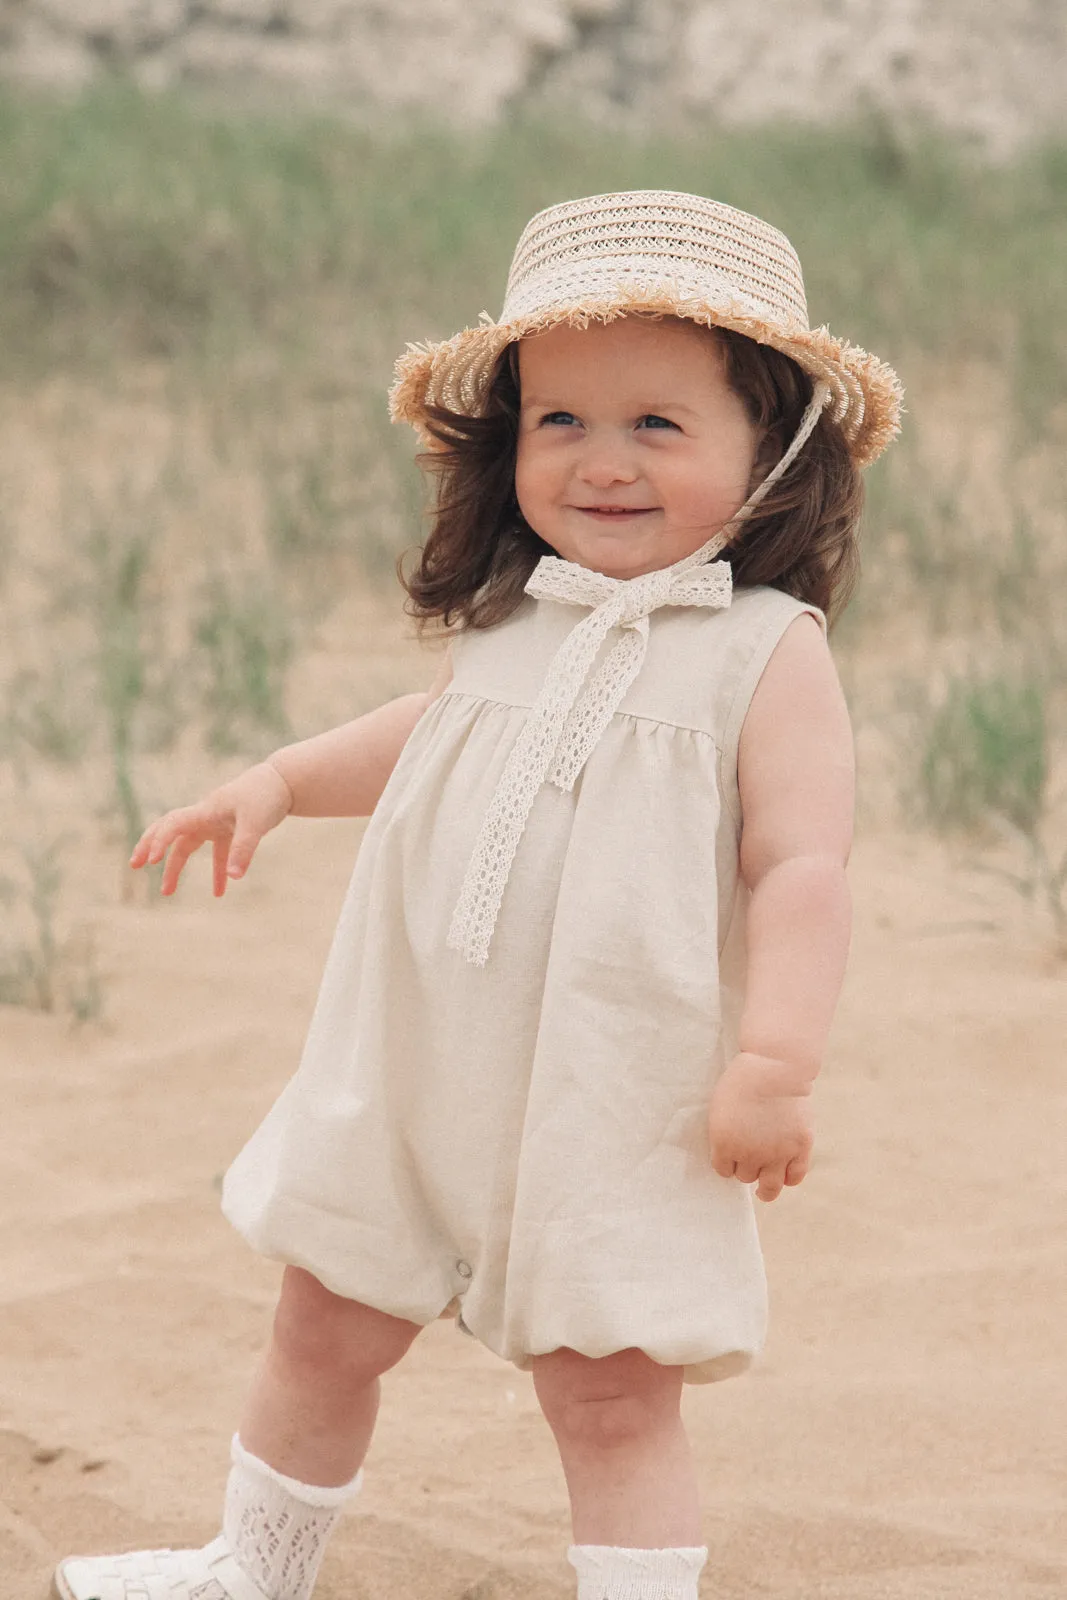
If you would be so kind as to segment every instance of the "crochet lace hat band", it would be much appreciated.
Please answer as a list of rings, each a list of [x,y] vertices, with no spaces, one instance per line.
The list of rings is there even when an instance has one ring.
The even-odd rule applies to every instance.
[[[698,195],[650,190],[606,194],[566,202],[537,213],[526,226],[515,251],[499,321],[483,311],[479,324],[438,343],[411,344],[397,362],[389,401],[392,420],[410,422],[426,438],[426,407],[437,405],[465,415],[481,415],[500,353],[511,343],[561,323],[582,327],[632,313],[676,316],[707,326],[733,330],[783,352],[829,391],[829,408],[860,468],[873,462],[899,432],[903,388],[889,365],[821,328],[810,329],[800,262],[784,234],[750,214]]]

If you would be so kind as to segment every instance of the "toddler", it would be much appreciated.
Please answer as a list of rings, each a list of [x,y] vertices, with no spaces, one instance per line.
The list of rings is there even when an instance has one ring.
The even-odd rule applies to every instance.
[[[812,1142],[810,1099],[845,967],[853,778],[850,724],[824,635],[854,580],[860,472],[898,432],[901,388],[888,366],[808,323],[800,266],[786,237],[757,218],[696,195],[643,190],[574,200],[535,215],[515,250],[502,316],[400,357],[391,412],[420,431],[437,488],[433,526],[406,585],[410,614],[448,634],[448,649],[432,687],[276,753],[193,805],[166,814],[137,843],[133,866],[165,861],[161,890],[171,895],[193,850],[213,844],[215,894],[246,872],[260,838],[287,816],[369,816],[299,1069],[225,1177],[223,1211],[254,1249],[285,1264],[274,1329],[233,1440],[220,1536],[200,1549],[65,1559],[54,1577],[60,1600],[308,1600],[334,1519],[359,1489],[383,1375],[439,1315],[528,1372],[561,1455],[571,1504],[578,1600],[692,1600],[706,1556],[680,1390],[742,1372],[765,1337],[765,1282],[752,1205],[805,1178]]]

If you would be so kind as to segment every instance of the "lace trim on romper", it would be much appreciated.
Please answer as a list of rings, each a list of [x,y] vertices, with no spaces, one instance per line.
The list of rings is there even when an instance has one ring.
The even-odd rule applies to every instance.
[[[550,664],[540,695],[512,749],[486,813],[464,880],[446,941],[473,963],[484,966],[513,860],[538,791],[546,780],[568,792],[641,667],[647,648],[650,612],[665,604],[705,606],[722,610],[732,599],[731,570],[727,562],[715,562],[693,571],[666,567],[630,580],[619,580],[555,557],[543,557],[525,586],[528,594],[595,608],[568,635]],[[583,694],[582,689],[606,635],[616,625],[625,631]]]

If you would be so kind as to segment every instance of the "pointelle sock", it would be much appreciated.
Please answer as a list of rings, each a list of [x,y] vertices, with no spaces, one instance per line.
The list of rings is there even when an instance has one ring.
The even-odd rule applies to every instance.
[[[698,1577],[707,1559],[707,1547],[630,1548],[599,1545],[573,1545],[566,1553],[578,1576],[577,1600],[697,1600]]]
[[[223,1533],[240,1568],[262,1591],[267,1600],[310,1600],[330,1533],[345,1502],[358,1493],[362,1483],[362,1468],[349,1483],[336,1487],[318,1487],[284,1476],[246,1450],[235,1434],[231,1444],[231,1469],[226,1486]]]

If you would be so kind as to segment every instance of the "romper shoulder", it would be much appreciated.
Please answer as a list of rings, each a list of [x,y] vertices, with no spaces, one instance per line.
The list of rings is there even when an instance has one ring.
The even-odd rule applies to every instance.
[[[728,605],[720,609],[692,605],[664,606],[652,613],[647,658],[619,708],[624,712],[706,733],[720,748],[731,736],[731,718],[743,708],[773,648],[793,618],[811,608],[769,587],[737,589]]]
[[[817,607],[771,587],[758,586],[736,590],[728,616],[732,643],[731,706],[726,731],[738,719],[737,733],[753,693],[771,657],[792,623],[802,615],[812,616],[825,640],[827,625],[824,613]]]
[[[730,610],[737,626],[754,639],[782,633],[798,615],[809,614],[817,621],[824,636],[828,630],[824,613],[812,603],[800,600],[779,589],[764,585],[735,588]]]
[[[526,595],[506,618],[487,628],[469,628],[455,631],[452,646],[453,678],[450,686],[455,693],[469,694],[505,705],[532,706],[552,656],[567,632],[582,618],[580,609],[549,603],[541,603]]]
[[[427,692],[427,705],[431,704],[445,692],[451,682],[454,670],[453,655],[453,638],[450,634],[446,639],[443,652],[438,661],[436,673]]]
[[[733,649],[727,691],[730,701],[723,711],[719,758],[720,784],[727,804],[739,823],[740,799],[737,787],[737,761],[741,732],[755,691],[772,656],[793,622],[800,616],[810,615],[817,624],[824,640],[815,647],[825,656],[827,626],[825,614],[817,607],[770,586],[757,586],[736,590],[730,610]]]

